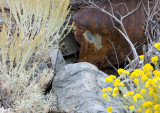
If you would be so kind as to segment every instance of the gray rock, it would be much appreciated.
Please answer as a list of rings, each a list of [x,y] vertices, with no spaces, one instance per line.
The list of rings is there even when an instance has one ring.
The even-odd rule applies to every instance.
[[[61,52],[59,49],[54,49],[50,54],[52,66],[53,70],[56,72],[62,67],[67,64],[65,62],[65,61]]]
[[[68,56],[74,54],[79,50],[79,46],[74,37],[74,36],[73,32],[70,32],[69,34],[65,36],[65,37],[60,43],[60,49],[63,55],[64,56]]]
[[[89,63],[84,63],[86,62],[83,63],[69,64],[61,68],[57,73],[53,81],[52,87],[53,95],[57,96],[57,108],[52,110],[54,110],[54,112],[58,112],[77,113],[108,113],[106,109],[109,106],[116,106],[112,103],[106,103],[106,102],[102,97],[102,88],[109,86],[111,86],[105,82],[105,78],[109,75],[107,75],[101,71],[95,66]],[[124,112],[119,112],[122,113]]]

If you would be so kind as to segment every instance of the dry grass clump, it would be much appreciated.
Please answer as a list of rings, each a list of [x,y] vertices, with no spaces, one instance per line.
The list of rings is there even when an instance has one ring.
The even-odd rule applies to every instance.
[[[58,46],[59,41],[63,35],[65,30],[68,29],[69,19],[64,26],[66,17],[69,11],[68,7],[69,3],[69,0],[6,0],[7,3],[10,9],[10,15],[8,18],[3,8],[2,0],[1,3],[1,7],[5,23],[0,34],[0,111],[3,111],[5,113],[9,113],[13,112],[18,113],[46,113],[50,111],[52,107],[52,100],[53,98],[51,93],[44,95],[44,91],[47,84],[53,79],[54,73],[52,69],[47,68],[43,70],[39,70],[42,65],[49,59],[49,55],[52,50]],[[63,30],[62,28],[63,24],[64,25]]]
[[[0,108],[1,113],[14,113],[9,110],[11,109],[9,109]]]
[[[10,75],[6,74],[3,74],[6,72],[1,72],[0,76],[1,84],[1,89],[0,93],[1,97],[1,105],[6,108],[11,108],[12,110],[12,112],[21,113],[26,113],[30,112],[35,113],[44,113],[48,112],[51,108],[52,102],[52,94],[44,95],[44,91],[45,87],[53,77],[53,71],[48,69],[42,70],[44,71],[39,71],[36,66],[34,68],[28,71],[24,70],[21,70]]]

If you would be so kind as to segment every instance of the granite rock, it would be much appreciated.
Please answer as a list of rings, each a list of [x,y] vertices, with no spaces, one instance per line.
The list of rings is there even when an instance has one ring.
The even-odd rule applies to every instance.
[[[97,67],[89,63],[83,62],[84,63],[69,64],[61,68],[57,73],[53,81],[52,87],[53,95],[56,96],[57,96],[57,105],[54,105],[58,107],[52,110],[55,112],[59,112],[74,113],[108,113],[106,109],[109,106],[117,106],[112,103],[106,103],[105,99],[102,98],[102,88],[109,86],[111,86],[109,84],[105,83],[105,79],[108,75],[99,70],[98,69]],[[120,112],[123,113],[123,110]]]

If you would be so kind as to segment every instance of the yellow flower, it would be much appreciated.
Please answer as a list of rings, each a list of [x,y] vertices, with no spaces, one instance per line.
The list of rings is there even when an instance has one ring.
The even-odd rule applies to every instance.
[[[107,83],[112,83],[113,82],[113,78],[109,77],[107,77],[106,80]]]
[[[142,110],[142,108],[138,108],[138,111],[141,112]]]
[[[155,104],[154,106],[154,110],[160,111],[160,104]]]
[[[107,83],[113,82],[113,79],[111,77],[107,77],[106,80]]]
[[[136,78],[135,77],[134,82],[137,86],[139,80]]]
[[[153,103],[154,102],[148,101],[143,103],[143,107],[146,108],[152,107]]]
[[[140,75],[143,71],[140,69],[135,69],[134,72],[138,73]]]
[[[123,94],[123,98],[127,97],[127,94]]]
[[[146,110],[145,113],[152,113],[152,110],[150,108]]]
[[[134,91],[130,91],[128,92],[127,93],[127,94],[129,97],[133,95],[134,95]]]
[[[138,78],[139,74],[135,71],[131,73],[130,76],[131,79]]]
[[[128,71],[125,72],[128,76],[130,72]]]
[[[119,93],[119,89],[118,88],[114,88],[113,91],[113,93]]]
[[[156,111],[153,113],[160,113],[160,111]]]
[[[112,96],[115,97],[118,93],[119,95],[119,89],[118,88],[114,88],[113,91],[113,92]]]
[[[160,83],[160,77],[156,77],[154,78],[153,79],[154,85],[157,85],[157,87]]]
[[[154,43],[155,48],[159,51],[160,51],[160,43],[156,43],[155,45]]]
[[[126,75],[127,73],[127,76],[130,72],[125,70],[121,68],[119,68],[118,71],[117,71],[120,76]]]
[[[107,93],[103,93],[102,96],[104,98],[108,97],[107,96]]]
[[[117,69],[119,70],[117,71],[120,76],[122,76],[122,74],[126,71],[124,69],[120,68],[121,69]]]
[[[160,98],[156,95],[158,94],[153,94],[154,101],[158,101],[159,99]]]
[[[146,89],[142,89],[141,92],[141,94],[145,94],[146,93]]]
[[[124,86],[124,83],[120,82],[120,79],[116,79],[114,83],[113,84],[115,87],[120,86]]]
[[[116,79],[115,82],[120,82],[120,79]]]
[[[109,113],[111,113],[113,109],[111,106],[109,107],[107,107],[107,111],[109,111]]]
[[[107,87],[106,91],[109,92],[113,91],[112,90],[112,88],[111,87]]]
[[[105,102],[109,102],[110,101],[110,97],[109,99],[107,93],[103,93],[105,94],[102,94],[102,97],[107,101]]]
[[[143,98],[141,94],[137,93],[137,95],[136,93],[134,97],[133,95],[133,100],[136,101],[137,101],[137,99]]]
[[[141,78],[141,82],[144,82],[148,80],[148,77],[147,76],[144,76]]]
[[[130,75],[131,80],[132,79],[137,78],[140,76],[144,76],[144,72],[143,71],[139,69],[135,69]]]
[[[142,60],[144,59],[144,55],[140,55],[139,57],[141,61]]]
[[[153,64],[157,64],[158,58],[159,57],[155,56],[153,57],[152,57],[151,61]]]
[[[144,67],[143,65],[143,70],[144,72],[148,72],[149,70],[149,72],[153,71],[153,66],[152,68],[151,64],[147,63],[147,65],[146,63]]]
[[[107,92],[107,90],[108,89],[104,88],[102,90],[103,93]]]
[[[160,79],[160,71],[156,70],[154,70],[153,73],[155,76],[155,77],[159,77]]]
[[[106,78],[106,82],[108,83],[112,83],[116,78],[116,76],[112,75],[110,75],[110,76]]]
[[[154,87],[150,87],[149,90],[149,94],[150,96],[154,96],[155,94],[156,92],[157,94],[157,88],[153,86]]]
[[[153,80],[151,79],[150,79],[146,82],[145,87],[148,87],[156,85],[155,84]]]
[[[134,110],[135,106],[134,108],[134,105],[131,105],[130,108],[130,110]]]
[[[115,97],[117,96],[117,93],[113,93],[112,96]]]

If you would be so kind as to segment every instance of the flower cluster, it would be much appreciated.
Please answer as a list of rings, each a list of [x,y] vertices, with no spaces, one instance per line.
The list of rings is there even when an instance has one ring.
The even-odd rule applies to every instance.
[[[141,61],[142,60],[144,59],[144,55],[140,55],[139,57]]]
[[[156,65],[158,60],[158,58],[159,57],[155,56],[153,58],[152,56],[151,62]]]
[[[119,73],[121,79],[117,78],[116,76],[112,75],[106,78],[106,82],[108,83],[112,83],[113,84],[113,88],[110,87],[106,88],[103,89],[103,96],[107,101],[108,102],[113,98],[120,100],[121,100],[121,104],[118,105],[119,107],[124,109],[128,112],[134,111],[136,113],[160,113],[160,71],[159,69],[155,69],[155,71],[153,67],[149,62],[142,67],[142,69],[136,69],[132,72],[131,73],[128,71],[123,69],[119,69],[118,71],[118,75]],[[155,56],[153,57],[152,57],[151,61],[154,65],[158,65],[158,58],[159,57]],[[115,108],[110,106],[107,109],[110,113],[115,110]],[[125,86],[122,80],[123,80],[126,79],[130,81],[126,83],[125,82]],[[130,86],[134,86],[132,87],[127,87],[127,85]],[[140,58],[141,60],[144,58]]]
[[[154,46],[159,52],[160,50],[160,43],[155,43]]]

